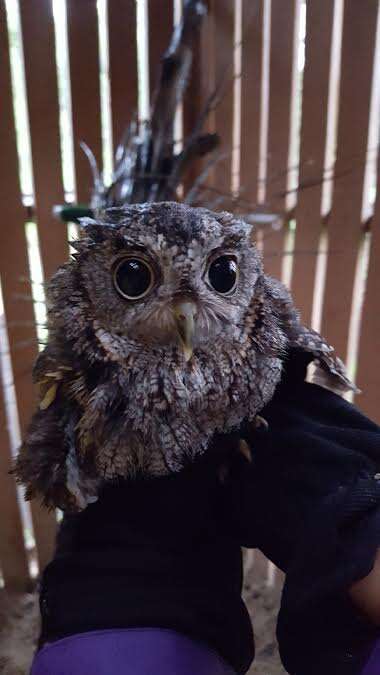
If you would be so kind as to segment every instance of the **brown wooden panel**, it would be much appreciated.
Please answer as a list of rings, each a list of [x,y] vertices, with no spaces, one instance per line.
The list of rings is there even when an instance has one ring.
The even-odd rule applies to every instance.
[[[214,53],[215,81],[217,87],[222,77],[226,79],[223,89],[223,95],[216,108],[214,116],[215,129],[220,136],[222,149],[229,153],[228,158],[216,165],[213,175],[213,182],[217,193],[231,195],[231,164],[233,117],[233,70],[234,48],[234,13],[235,3],[230,0],[211,0],[210,9],[213,15],[214,29],[214,37],[213,41]],[[230,207],[228,200],[225,206]]]
[[[199,61],[199,78],[201,94],[201,100],[204,105],[212,92],[214,92],[216,85],[215,60],[216,56],[215,47],[215,18],[212,9],[211,0],[208,3],[209,7],[208,12],[204,18],[201,26],[200,37],[200,55],[195,55],[195,59]],[[216,131],[215,126],[215,111],[211,110],[205,124],[205,131],[210,132]]]
[[[355,403],[373,420],[380,424],[380,399],[379,395],[380,387],[379,350],[380,322],[380,274],[379,270],[380,260],[380,190],[378,186],[377,200],[374,217],[371,225],[372,235],[366,293],[363,307],[357,377],[358,386],[362,389],[362,394],[355,399]]]
[[[296,0],[289,0],[285,2],[272,2],[271,21],[270,81],[269,122],[267,179],[267,201],[270,209],[278,213],[285,214],[285,194],[287,186],[287,171],[289,146],[290,114],[292,87],[293,49]],[[265,240],[264,262],[267,273],[280,279],[281,273],[286,226],[277,232],[270,231]]]
[[[113,140],[115,150],[131,118],[137,111],[137,61],[136,38],[136,0],[111,0],[108,4],[110,74]]]
[[[26,590],[30,582],[27,559],[23,536],[20,512],[18,504],[15,483],[9,474],[12,462],[11,457],[11,451],[7,426],[2,388],[0,383],[0,564],[5,584],[7,589]]]
[[[160,73],[160,66],[162,57],[169,45],[173,28],[173,4],[172,0],[148,0],[149,60],[149,79],[151,102],[158,80]]]
[[[292,276],[292,289],[296,304],[300,311],[304,322],[309,325],[311,320],[312,306],[318,246],[321,232],[321,203],[324,157],[326,141],[328,92],[329,88],[330,50],[333,24],[334,4],[328,0],[309,0],[307,8],[306,54],[303,89],[302,116],[299,181],[301,188],[299,192],[296,213],[297,226]]]
[[[329,249],[322,323],[322,330],[341,356],[345,358],[357,253],[360,237],[363,182],[365,165],[373,61],[378,3],[371,0],[346,0],[344,10],[343,27],[341,89],[338,130],[338,137],[332,213],[329,222]]]
[[[69,41],[71,89],[72,96],[73,126],[76,176],[78,200],[85,203],[89,200],[92,183],[92,179],[88,162],[79,145],[80,140],[86,142],[95,155],[100,168],[102,164],[101,123],[100,108],[99,71],[98,26],[96,0],[67,0],[68,31]]]
[[[241,106],[241,160],[240,173],[241,195],[243,199],[242,209],[247,211],[252,210],[248,205],[257,205],[260,122],[262,49],[263,45],[263,0],[253,4],[250,0],[243,0],[243,22],[242,55]],[[245,201],[249,202],[245,209]]]
[[[62,203],[64,198],[62,180],[59,129],[59,114],[52,5],[50,0],[29,0],[20,4],[25,62],[25,66],[32,148],[33,169],[36,199],[36,216],[45,278],[49,278],[68,257],[68,248],[66,227],[57,219],[52,216],[52,205]],[[41,86],[41,73],[43,73],[43,86]]]
[[[203,74],[204,56],[202,35],[204,31],[207,19],[205,17],[201,25],[200,31],[194,39],[194,47],[192,67],[187,88],[184,95],[183,106],[183,134],[185,139],[193,131],[207,94],[204,88]],[[185,192],[190,189],[195,179],[202,169],[203,161],[201,160],[193,163],[189,170],[186,171],[183,182]],[[209,83],[207,83],[207,92],[209,89]]]
[[[213,92],[215,85],[215,52],[213,47],[214,33],[214,17],[211,11],[203,17],[198,36],[195,38],[192,69],[187,89],[184,96],[183,107],[183,121],[184,137],[188,136],[194,129],[200,113],[203,109],[209,96]],[[186,170],[183,182],[186,193],[192,186],[195,180],[204,169],[210,158],[206,157],[192,162],[190,168]],[[202,133],[215,132],[214,113],[210,112],[203,125]],[[213,183],[213,170],[203,180],[204,185]],[[204,193],[205,199],[210,197],[210,193]]]
[[[0,236],[0,271],[4,300],[5,313],[7,318],[10,344],[10,353],[15,381],[16,394],[21,427],[25,429],[35,404],[34,391],[31,378],[32,364],[37,353],[36,332],[33,324],[34,320],[32,301],[19,297],[31,291],[24,283],[29,274],[24,226],[26,213],[21,203],[20,197],[12,102],[4,3],[0,3],[0,81],[1,103],[0,138],[0,182],[3,193],[7,198],[2,201]],[[33,524],[37,547],[38,561],[42,568],[51,557],[55,528],[54,516],[41,508],[35,501],[31,505],[32,510]]]

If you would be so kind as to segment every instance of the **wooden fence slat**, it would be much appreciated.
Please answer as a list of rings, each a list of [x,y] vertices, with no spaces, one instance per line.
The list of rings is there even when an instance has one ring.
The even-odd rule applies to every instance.
[[[294,40],[296,0],[289,0],[285,2],[272,2],[271,19],[270,81],[268,154],[267,173],[266,200],[271,210],[285,216],[285,194],[287,187],[289,145],[293,63],[293,44]],[[264,261],[266,272],[276,277],[281,278],[286,222],[284,227],[277,232],[269,230],[265,238]]]
[[[379,271],[380,251],[380,189],[379,185],[380,171],[380,157],[378,167],[378,184],[375,210],[371,225],[372,234],[366,292],[362,315],[357,377],[358,386],[362,389],[362,394],[355,399],[355,403],[373,420],[380,424],[380,400],[379,396],[380,384],[379,351],[380,319],[380,275]]]
[[[7,423],[2,389],[0,384],[0,565],[6,589],[17,590],[26,590],[30,583],[27,558],[22,529],[19,505],[17,499],[16,486],[14,480],[9,474],[12,462],[9,436],[7,430]]]
[[[367,142],[374,50],[375,43],[378,3],[371,0],[346,0],[344,9],[342,47],[341,80],[337,151],[332,212],[328,223],[329,245],[322,322],[322,331],[341,356],[345,358],[358,247],[361,235],[361,218],[362,198]]]
[[[361,213],[378,1],[374,0],[345,0],[342,51],[342,68],[333,205],[329,220],[329,246],[322,330],[341,355],[345,357],[358,245],[361,237]],[[20,422],[24,430],[35,404],[31,370],[37,350],[32,302],[21,297],[31,292],[24,280],[30,275],[24,226],[27,215],[20,198],[4,1],[0,6],[0,182],[4,195],[0,233],[0,272]],[[49,216],[52,203],[62,200],[57,97],[51,0],[31,0],[20,3],[23,30],[38,222],[44,267],[47,277],[67,255],[66,231]],[[79,140],[86,141],[102,165],[97,0],[67,0],[76,174],[79,200],[87,202],[92,181],[88,163],[79,147]],[[267,205],[285,216],[293,67],[293,49],[297,0],[272,1]],[[300,170],[301,185],[321,175],[324,158],[333,1],[308,0]],[[229,0],[209,0],[211,16],[207,18],[199,40],[203,48],[185,101],[185,128],[190,128],[199,103],[205,98],[205,72],[211,86],[229,66],[227,91],[207,126],[220,132],[225,149],[232,150],[233,96],[232,75],[235,1]],[[135,36],[135,4],[133,0],[109,0],[110,69],[114,140],[115,144],[137,104],[137,82]],[[256,202],[257,189],[262,29],[263,0],[257,0],[259,11],[247,42],[243,41],[241,182],[250,201]],[[367,414],[380,421],[378,398],[379,385],[377,341],[380,329],[378,261],[380,257],[380,191],[375,211],[367,289],[364,305],[357,380],[364,392],[358,402]],[[9,438],[6,428],[3,395],[0,389],[0,562],[7,585],[25,585],[29,578],[19,510],[14,483],[6,474],[10,458]],[[300,192],[296,210],[297,222],[293,283],[296,301],[309,323],[315,272],[315,257],[321,226],[320,211],[321,189],[319,185]],[[173,25],[173,3],[166,0],[148,0],[149,13],[150,91],[152,96],[159,72],[159,62],[168,45]],[[32,501],[31,507],[39,563],[42,568],[51,556],[56,523],[54,516]],[[285,230],[277,234],[269,233],[265,244],[267,272],[280,277]],[[214,169],[211,182],[216,192],[231,193],[231,157]],[[253,4],[251,0],[243,0],[243,38],[247,19]]]
[[[52,216],[52,206],[63,202],[64,196],[62,183],[59,129],[59,110],[55,56],[54,25],[51,0],[30,0],[20,4],[23,38],[27,92],[32,149],[34,182],[36,199],[36,212],[43,267],[46,279],[50,278],[56,270],[68,257],[67,229],[60,221]],[[41,86],[41,73],[43,73],[43,86]]]
[[[173,28],[174,15],[173,10],[173,2],[166,0],[148,0],[148,30],[149,52],[149,77],[150,99],[151,104],[160,73],[161,60],[165,51],[168,48]]]
[[[200,64],[199,68],[200,72],[200,79],[201,101],[205,104],[212,92],[214,92],[216,86],[215,57],[215,18],[212,12],[212,6],[210,6],[208,11],[202,22],[200,36],[200,57],[195,58],[199,58]],[[215,111],[211,110],[205,122],[205,131],[210,133],[215,131]]]
[[[215,52],[213,47],[214,33],[214,17],[210,9],[202,21],[199,34],[195,42],[192,69],[187,89],[185,93],[183,104],[183,121],[184,137],[188,136],[193,130],[198,118],[215,86]],[[206,156],[191,163],[184,176],[183,183],[186,192],[191,189],[197,177],[202,173],[211,157]],[[215,123],[214,114],[211,110],[201,131],[205,133],[211,133],[215,131]],[[202,186],[213,185],[213,170],[211,169],[203,180]],[[205,192],[200,201],[210,198],[210,192]]]
[[[29,277],[28,261],[24,227],[26,212],[21,203],[18,174],[18,168],[12,105],[7,32],[4,3],[0,3],[0,76],[1,106],[0,135],[0,183],[4,194],[8,197],[3,200],[2,207],[0,235],[0,270],[10,346],[10,354],[13,370],[19,415],[22,431],[28,423],[35,404],[35,399],[31,376],[32,365],[37,353],[37,345],[32,302],[19,297],[30,293],[30,288],[23,280]],[[31,507],[38,560],[41,569],[51,558],[55,529],[55,520],[52,514],[41,508],[34,500]]]
[[[260,129],[261,78],[263,37],[263,0],[253,4],[250,0],[243,0],[242,66],[241,85],[241,138],[240,179],[242,203],[242,210],[246,212],[253,210],[252,206],[257,205]],[[245,200],[249,203],[245,207]]]
[[[299,183],[301,188],[298,194],[296,213],[297,224],[292,276],[292,288],[296,304],[301,314],[304,323],[310,326],[315,278],[317,254],[321,230],[321,199],[327,124],[327,109],[329,88],[330,56],[334,9],[334,3],[317,0],[309,0],[307,7],[306,45],[305,64],[303,88],[302,117]]]
[[[215,128],[221,139],[221,148],[228,153],[228,157],[216,165],[213,174],[213,186],[216,191],[215,196],[227,194],[227,204],[221,204],[221,208],[231,208],[228,197],[231,193],[232,134],[233,126],[233,70],[234,48],[234,13],[235,3],[230,0],[211,0],[210,7],[213,17],[214,37],[213,35],[215,82],[217,87],[222,78],[225,78],[225,84],[223,88],[223,95],[216,107],[213,120],[215,124]]]
[[[92,183],[92,179],[89,164],[79,145],[80,141],[84,141],[92,150],[101,169],[102,163],[102,153],[100,99],[99,68],[98,26],[96,0],[67,0],[68,33],[70,60],[71,93],[72,99],[75,169],[78,200],[88,204]]]
[[[183,106],[183,134],[184,138],[188,136],[192,133],[198,117],[205,103],[207,95],[209,91],[209,83],[205,81],[205,75],[203,68],[205,64],[204,37],[204,33],[207,28],[207,17],[204,17],[198,34],[195,39],[194,44],[193,61],[189,81],[184,95]],[[194,161],[185,173],[183,181],[185,194],[191,187],[204,166],[204,159],[197,160],[199,161]],[[207,121],[203,132],[208,131]]]
[[[138,90],[137,71],[136,26],[136,0],[112,0],[108,5],[110,75],[112,119],[113,140],[115,150],[127,126],[137,111],[137,94]]]

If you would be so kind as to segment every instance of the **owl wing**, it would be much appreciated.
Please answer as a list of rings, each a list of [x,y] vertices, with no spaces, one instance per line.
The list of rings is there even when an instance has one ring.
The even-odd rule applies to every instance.
[[[316,363],[318,382],[326,387],[343,392],[351,390],[357,392],[359,391],[348,377],[344,363],[335,353],[333,347],[316,331],[303,325],[300,319],[299,313],[295,307],[290,293],[282,283],[272,277],[266,277],[266,282],[276,313],[287,339],[288,347],[302,351],[311,355]]]
[[[77,442],[76,427],[80,413],[78,404],[65,395],[68,383],[72,377],[72,367],[58,358],[53,345],[48,345],[38,358],[34,367],[33,378],[39,388],[39,407],[33,416],[18,454],[13,472],[17,481],[25,487],[25,497],[29,500],[35,497],[40,497],[44,505],[51,508],[60,508],[64,510],[79,511],[96,499],[98,481],[79,467],[76,449]]]

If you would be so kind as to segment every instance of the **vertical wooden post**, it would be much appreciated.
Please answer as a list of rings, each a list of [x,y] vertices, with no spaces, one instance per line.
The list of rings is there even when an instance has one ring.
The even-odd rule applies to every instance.
[[[80,147],[80,141],[84,141],[91,149],[97,160],[98,166],[102,168],[102,153],[101,130],[99,68],[98,27],[96,0],[67,0],[68,28],[70,59],[70,70],[72,101],[74,145],[76,179],[78,202],[88,203],[91,193],[92,177],[88,161]]]
[[[292,277],[292,286],[295,302],[301,313],[303,322],[310,326],[315,278],[317,254],[321,231],[321,203],[327,124],[327,111],[329,88],[330,60],[334,7],[334,3],[329,1],[309,0],[307,6],[306,47],[303,92],[299,182],[300,186],[296,211],[297,224]]]
[[[346,354],[351,305],[358,247],[361,235],[361,217],[363,185],[367,146],[369,111],[378,3],[371,0],[345,0],[343,23],[340,102],[337,152],[332,213],[328,223],[329,245],[322,326],[322,331],[344,359]]]
[[[379,183],[380,175],[380,156],[378,166],[378,178],[377,195],[374,215],[371,224],[372,235],[366,293],[363,307],[361,329],[357,376],[357,382],[363,393],[355,399],[355,403],[373,420],[380,424],[380,404],[379,400],[380,382],[379,353],[380,319],[380,274],[379,270],[380,260],[380,187]]]
[[[66,228],[60,221],[52,216],[52,207],[63,202],[64,197],[62,182],[60,143],[59,132],[59,113],[52,6],[50,0],[31,0],[20,4],[25,62],[25,68],[32,149],[34,182],[36,201],[36,214],[44,273],[47,280],[56,271],[57,267],[67,259],[68,249]],[[43,85],[40,79],[43,72]]]
[[[26,590],[30,583],[27,559],[23,535],[22,526],[14,479],[8,474],[11,467],[11,451],[4,405],[3,393],[0,384],[0,564],[6,588],[12,590]]]
[[[149,74],[150,96],[151,103],[154,94],[160,73],[161,60],[164,53],[168,48],[173,28],[173,4],[172,0],[148,0],[148,9],[149,15],[148,19],[149,31]]]
[[[231,169],[232,147],[233,111],[233,70],[234,48],[234,19],[235,3],[230,0],[211,0],[210,5],[210,11],[213,15],[214,33],[213,41],[214,51],[215,82],[217,87],[222,78],[226,79],[222,90],[223,94],[215,110],[214,117],[215,128],[221,138],[221,147],[228,153],[228,157],[216,165],[213,174],[213,184],[216,199],[224,194],[228,195],[226,203],[221,206],[230,208],[230,201],[228,197],[231,193]]]
[[[136,36],[136,0],[112,0],[108,5],[110,73],[113,142],[115,150],[128,125],[137,111],[137,59]]]
[[[21,429],[25,430],[35,405],[35,399],[31,376],[32,365],[37,353],[37,341],[34,323],[33,305],[30,299],[25,300],[28,290],[23,279],[29,278],[29,271],[25,235],[25,227],[26,211],[21,203],[18,174],[18,168],[9,63],[8,42],[4,3],[0,7],[0,85],[2,114],[0,128],[0,183],[7,198],[2,201],[0,236],[0,265],[5,313],[8,324],[10,350]],[[56,523],[53,515],[33,500],[31,507],[38,560],[41,570],[51,558]]]
[[[278,278],[281,277],[284,243],[286,228],[285,198],[287,186],[291,104],[293,65],[293,45],[294,41],[296,0],[289,0],[283,3],[272,1],[271,18],[270,84],[268,153],[267,178],[267,203],[272,210],[283,215],[285,222],[283,227],[279,232],[269,231],[265,243],[264,261],[266,272]]]
[[[184,137],[188,136],[193,130],[199,116],[215,87],[215,54],[213,45],[214,37],[214,17],[210,7],[207,14],[202,21],[199,34],[196,39],[194,47],[192,69],[187,89],[185,93],[183,105],[183,119]],[[210,157],[206,157],[192,163],[190,168],[186,171],[183,181],[185,193],[190,190],[196,179],[204,169]],[[214,115],[211,111],[205,121],[204,126],[201,132],[206,133],[216,132]],[[213,171],[212,168],[203,182],[205,186],[213,183]],[[210,198],[210,192],[205,197]]]
[[[240,175],[242,206],[242,210],[246,212],[252,211],[257,203],[258,191],[259,148],[260,136],[261,73],[262,69],[263,29],[263,0],[253,4],[248,0],[244,0],[243,9],[242,68],[241,117],[241,158]]]

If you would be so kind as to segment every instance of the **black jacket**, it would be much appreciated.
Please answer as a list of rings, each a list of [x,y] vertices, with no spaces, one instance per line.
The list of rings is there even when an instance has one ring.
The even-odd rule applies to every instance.
[[[258,547],[287,574],[278,624],[278,637],[283,663],[291,675],[358,675],[378,631],[353,609],[345,592],[352,582],[369,574],[380,539],[380,482],[374,477],[380,469],[380,429],[352,406],[332,392],[304,382],[306,361],[295,353],[290,358],[282,384],[262,415],[269,421],[269,430],[240,430],[252,448],[252,464],[236,455],[225,483],[221,486],[218,469],[221,459],[217,440],[209,455],[181,473],[165,478],[108,485],[98,501],[79,515],[65,517],[58,537],[56,555],[43,574],[41,594],[42,629],[40,643],[78,632],[102,628],[144,626],[170,627],[212,645],[240,673],[246,673],[254,655],[252,629],[247,611],[240,597],[242,574],[240,546]]]

